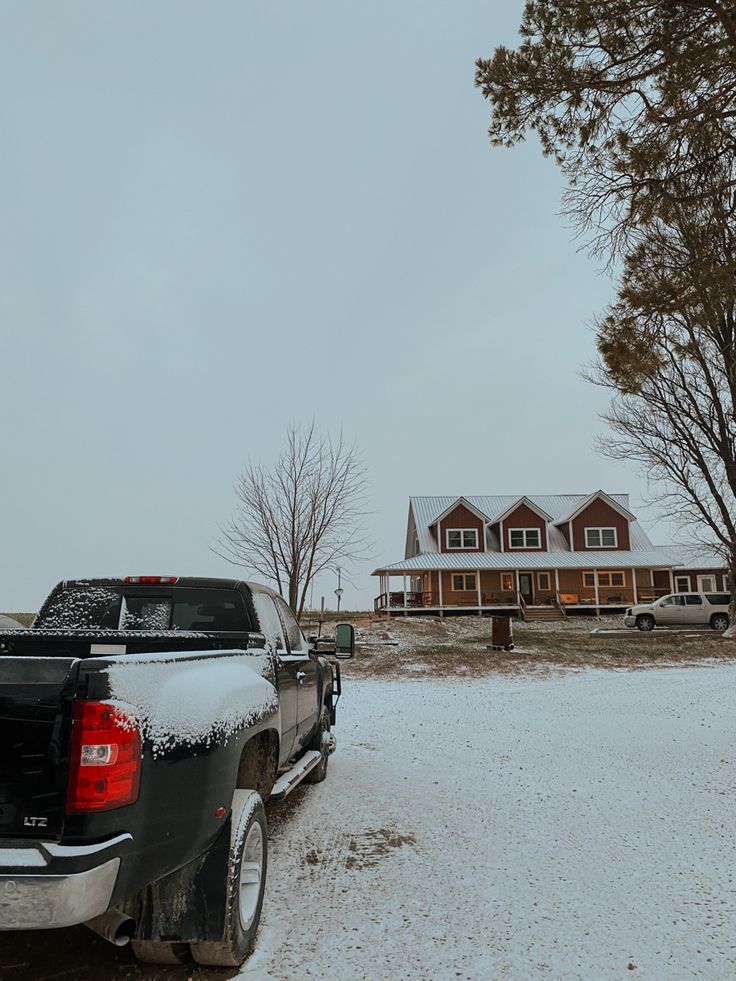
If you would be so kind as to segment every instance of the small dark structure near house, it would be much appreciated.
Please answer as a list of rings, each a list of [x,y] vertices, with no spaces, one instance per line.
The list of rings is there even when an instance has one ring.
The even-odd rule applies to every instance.
[[[513,637],[512,620],[511,616],[494,616],[492,619],[492,641],[491,648],[494,650],[502,650],[509,651],[513,649]]]

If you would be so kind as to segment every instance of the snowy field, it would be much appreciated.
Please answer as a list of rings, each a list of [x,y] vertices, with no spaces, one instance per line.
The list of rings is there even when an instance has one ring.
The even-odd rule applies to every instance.
[[[269,885],[257,950],[242,973],[248,978],[424,979],[637,978],[662,979],[736,977],[736,760],[734,667],[696,667],[630,672],[588,671],[539,680],[490,677],[469,682],[350,682],[341,705],[338,749],[325,784],[297,792],[274,812]]]

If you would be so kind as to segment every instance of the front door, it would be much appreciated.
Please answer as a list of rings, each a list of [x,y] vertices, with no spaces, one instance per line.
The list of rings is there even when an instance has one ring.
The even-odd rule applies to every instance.
[[[524,600],[528,605],[533,603],[533,574],[519,573],[519,584],[520,592]]]

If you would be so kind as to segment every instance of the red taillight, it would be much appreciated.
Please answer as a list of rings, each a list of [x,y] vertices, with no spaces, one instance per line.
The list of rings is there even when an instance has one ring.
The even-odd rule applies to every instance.
[[[123,582],[130,584],[173,584],[178,581],[178,577],[148,576],[126,576]]]
[[[111,810],[135,802],[139,792],[141,760],[141,736],[137,727],[121,708],[112,703],[77,699],[74,704],[69,781],[66,805],[67,813]]]

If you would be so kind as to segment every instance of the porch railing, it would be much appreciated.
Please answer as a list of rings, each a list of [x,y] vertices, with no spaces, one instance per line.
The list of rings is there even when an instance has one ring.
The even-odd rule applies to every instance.
[[[424,601],[427,594],[416,591],[407,591],[406,594],[402,591],[394,591],[387,593],[382,593],[374,599],[374,612],[390,608],[411,608],[415,607],[420,608],[426,605]]]

